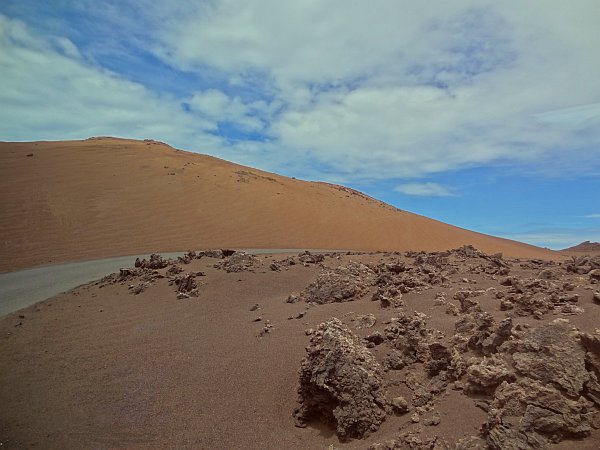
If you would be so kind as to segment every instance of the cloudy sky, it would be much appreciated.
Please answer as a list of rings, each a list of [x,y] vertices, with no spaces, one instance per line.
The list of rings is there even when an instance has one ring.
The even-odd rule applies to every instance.
[[[0,5],[0,141],[77,139],[101,135],[157,139],[186,150],[209,154],[281,174],[348,185],[407,210],[475,230],[559,249],[587,239],[600,241],[600,4],[598,0],[415,1],[399,0],[252,0],[161,1],[143,0],[1,0]]]

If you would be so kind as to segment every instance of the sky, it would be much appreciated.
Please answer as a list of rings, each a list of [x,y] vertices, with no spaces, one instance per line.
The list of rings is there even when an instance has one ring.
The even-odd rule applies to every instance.
[[[183,2],[171,0],[0,0],[0,141],[83,139],[94,135],[160,140],[178,148],[210,155],[284,175],[348,185],[403,209],[469,229],[552,248],[565,248],[585,240],[600,241],[600,2],[596,0],[456,0],[452,1],[360,0],[204,0]]]

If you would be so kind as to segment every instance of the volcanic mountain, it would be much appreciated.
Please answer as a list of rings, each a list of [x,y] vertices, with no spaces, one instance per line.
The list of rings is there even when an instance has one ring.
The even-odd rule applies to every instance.
[[[0,271],[9,271],[37,265],[158,251],[175,251],[216,247],[251,248],[295,248],[362,250],[412,250],[439,251],[470,244],[487,253],[501,252],[510,257],[557,258],[555,252],[466,230],[398,209],[352,189],[332,184],[299,180],[261,171],[204,155],[175,149],[165,144],[150,140],[141,141],[112,138],[91,138],[81,141],[0,143]]]
[[[571,253],[575,252],[576,253],[586,253],[591,254],[596,253],[600,253],[600,243],[596,242],[584,241],[577,245],[561,250],[562,252]]]

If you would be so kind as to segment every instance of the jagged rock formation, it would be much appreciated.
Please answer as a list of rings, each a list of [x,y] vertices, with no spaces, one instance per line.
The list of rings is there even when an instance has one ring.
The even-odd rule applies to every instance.
[[[593,270],[600,269],[600,255],[593,256],[574,256],[566,263],[565,268],[568,272],[577,273],[575,274],[584,275],[589,273]]]
[[[176,275],[170,278],[169,283],[177,285],[177,298],[179,299],[193,297],[198,297],[198,285],[195,279],[196,275],[195,273],[185,273],[187,274]]]
[[[224,257],[223,261],[218,263],[213,267],[217,268],[222,269],[229,273],[247,271],[251,270],[254,264],[258,262],[258,259],[252,255],[245,252],[234,252],[228,256]]]
[[[313,302],[319,304],[350,301],[358,298],[365,294],[373,282],[375,274],[372,269],[363,264],[350,262],[347,266],[341,266],[335,269],[324,269],[315,281],[305,288],[300,294],[300,298],[307,302]]]
[[[305,426],[307,422],[314,419],[319,420],[334,427],[339,438],[343,440],[351,438],[362,438],[376,430],[385,419],[390,409],[383,386],[382,371],[381,367],[359,338],[355,335],[336,318],[321,324],[312,338],[300,370],[299,406],[294,413],[297,425]]]
[[[322,254],[313,254],[308,251],[307,251],[300,253],[298,256],[299,262],[306,265],[311,264],[316,264],[324,261],[324,255]]]
[[[148,269],[161,269],[166,267],[171,261],[167,259],[163,259],[161,255],[157,254],[151,254],[149,260],[136,258],[134,266],[137,268]]]

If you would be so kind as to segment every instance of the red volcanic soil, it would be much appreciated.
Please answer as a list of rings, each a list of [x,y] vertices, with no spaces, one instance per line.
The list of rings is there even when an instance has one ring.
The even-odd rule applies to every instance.
[[[581,262],[503,259],[466,248],[444,253],[288,255],[199,254],[177,261],[152,260],[0,318],[0,444],[1,448],[198,449],[329,449],[451,448],[462,439],[465,448],[527,448],[527,442],[552,448],[598,449],[600,387],[595,380],[600,370],[600,335],[595,330],[600,322],[597,258]]]
[[[59,142],[0,143],[0,271],[11,271],[36,265],[162,251],[184,251],[190,248],[232,247],[237,248],[308,248],[362,250],[414,250],[439,251],[470,244],[489,253],[503,252],[504,256],[553,259],[562,257],[559,253],[462,229],[398,209],[348,188],[324,183],[297,180],[242,166],[204,155],[178,150],[156,141],[140,141],[110,138],[92,138],[87,140]]]

